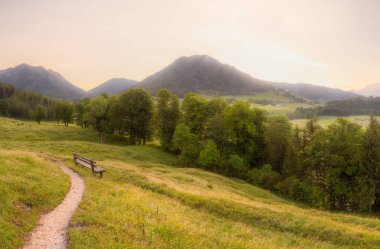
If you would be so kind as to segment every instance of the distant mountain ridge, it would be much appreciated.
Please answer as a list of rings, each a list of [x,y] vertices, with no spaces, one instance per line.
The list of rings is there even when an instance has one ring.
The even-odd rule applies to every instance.
[[[26,64],[22,64],[15,67],[6,69],[4,70],[0,70],[0,81],[14,86],[18,88],[33,91],[44,95],[53,97],[57,98],[74,99],[78,99],[83,98],[86,92],[68,81],[58,73],[51,70],[48,70],[40,66],[31,66]]]
[[[77,87],[68,81],[58,73],[41,67],[30,66],[26,64],[22,64],[18,66],[0,71],[0,82],[7,83],[21,89],[33,91],[50,97],[70,99],[80,99],[84,97],[95,97],[104,92],[111,95],[120,93],[132,87],[140,87],[154,94],[161,88],[167,88],[180,97],[190,92],[194,92],[200,94],[213,96],[240,95],[249,95],[261,92],[265,92],[277,89],[283,89],[294,95],[313,100],[322,101],[339,100],[361,96],[357,93],[332,88],[309,84],[297,84],[273,82],[258,79],[238,70],[234,67],[220,62],[212,57],[205,55],[194,55],[187,57],[181,57],[177,59],[172,63],[156,73],[144,79],[140,83],[136,81],[122,78],[113,78],[101,84],[87,92]]]
[[[376,83],[374,83],[367,85],[363,88],[359,90],[355,91],[356,93],[361,94],[367,96],[369,96],[380,97],[380,82]]]
[[[167,88],[177,95],[181,97],[190,92],[194,92],[207,95],[248,95],[257,92],[263,92],[275,89],[267,81],[256,79],[227,64],[223,64],[217,60],[207,55],[195,55],[188,57],[181,57],[160,71],[144,79],[138,86],[145,89],[154,94],[161,88]]]
[[[110,95],[117,94],[127,90],[132,87],[136,85],[138,81],[126,79],[124,78],[114,78],[107,81],[88,91],[86,94],[87,97],[95,97],[103,93],[106,93]]]

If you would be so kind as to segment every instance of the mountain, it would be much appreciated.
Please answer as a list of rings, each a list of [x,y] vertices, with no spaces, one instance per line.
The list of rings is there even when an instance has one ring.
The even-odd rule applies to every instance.
[[[58,98],[73,99],[78,99],[84,97],[85,91],[77,87],[68,81],[64,78],[58,73],[51,70],[48,70],[40,66],[31,66],[26,64],[22,64],[15,67],[6,69],[4,70],[0,70],[0,82],[7,83],[16,87],[22,89],[33,91],[44,95]]]
[[[380,82],[378,83],[373,83],[366,86],[362,89],[360,90],[358,90],[355,92],[366,96],[380,96]]]
[[[313,100],[320,101],[342,100],[350,98],[360,97],[361,95],[353,92],[341,90],[341,89],[327,87],[309,84],[303,83],[292,84],[290,83],[271,83],[276,88],[282,89],[299,96]]]
[[[103,93],[106,93],[110,95],[116,94],[124,91],[134,86],[138,83],[137,81],[121,78],[113,78],[88,91],[86,95],[89,97],[95,97]]]
[[[268,82],[254,78],[242,72],[231,66],[224,64],[213,58],[205,55],[195,55],[188,57],[180,57],[167,67],[156,73],[144,79],[138,86],[143,88],[154,94],[161,88],[166,88],[181,97],[190,92],[194,92],[207,95],[248,95],[257,92],[263,92],[274,89]]]

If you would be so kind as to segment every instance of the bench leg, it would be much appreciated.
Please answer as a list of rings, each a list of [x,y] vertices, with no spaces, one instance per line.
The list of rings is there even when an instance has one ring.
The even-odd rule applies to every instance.
[[[100,172],[100,178],[103,178],[103,172]]]

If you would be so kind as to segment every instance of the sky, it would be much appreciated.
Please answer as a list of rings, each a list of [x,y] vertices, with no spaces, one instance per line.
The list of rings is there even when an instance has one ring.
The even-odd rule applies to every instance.
[[[0,70],[23,63],[47,68],[58,72],[75,85],[87,90],[111,78],[118,77],[141,80],[165,67],[179,57],[197,54],[207,54],[222,62],[233,66],[257,78],[273,81],[297,83],[304,82],[345,89],[359,89],[368,84],[380,81],[380,0],[180,0],[0,0]]]

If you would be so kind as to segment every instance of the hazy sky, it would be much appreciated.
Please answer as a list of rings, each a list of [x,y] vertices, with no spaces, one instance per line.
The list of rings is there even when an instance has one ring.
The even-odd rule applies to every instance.
[[[59,72],[67,79],[82,88],[88,89],[113,77],[123,77],[140,80],[164,67],[181,55],[207,54],[250,74],[255,77],[273,81],[306,82],[349,89],[356,89],[373,82],[380,82],[380,0],[187,0],[0,0],[0,69],[7,68],[24,62],[33,65],[41,65]]]

